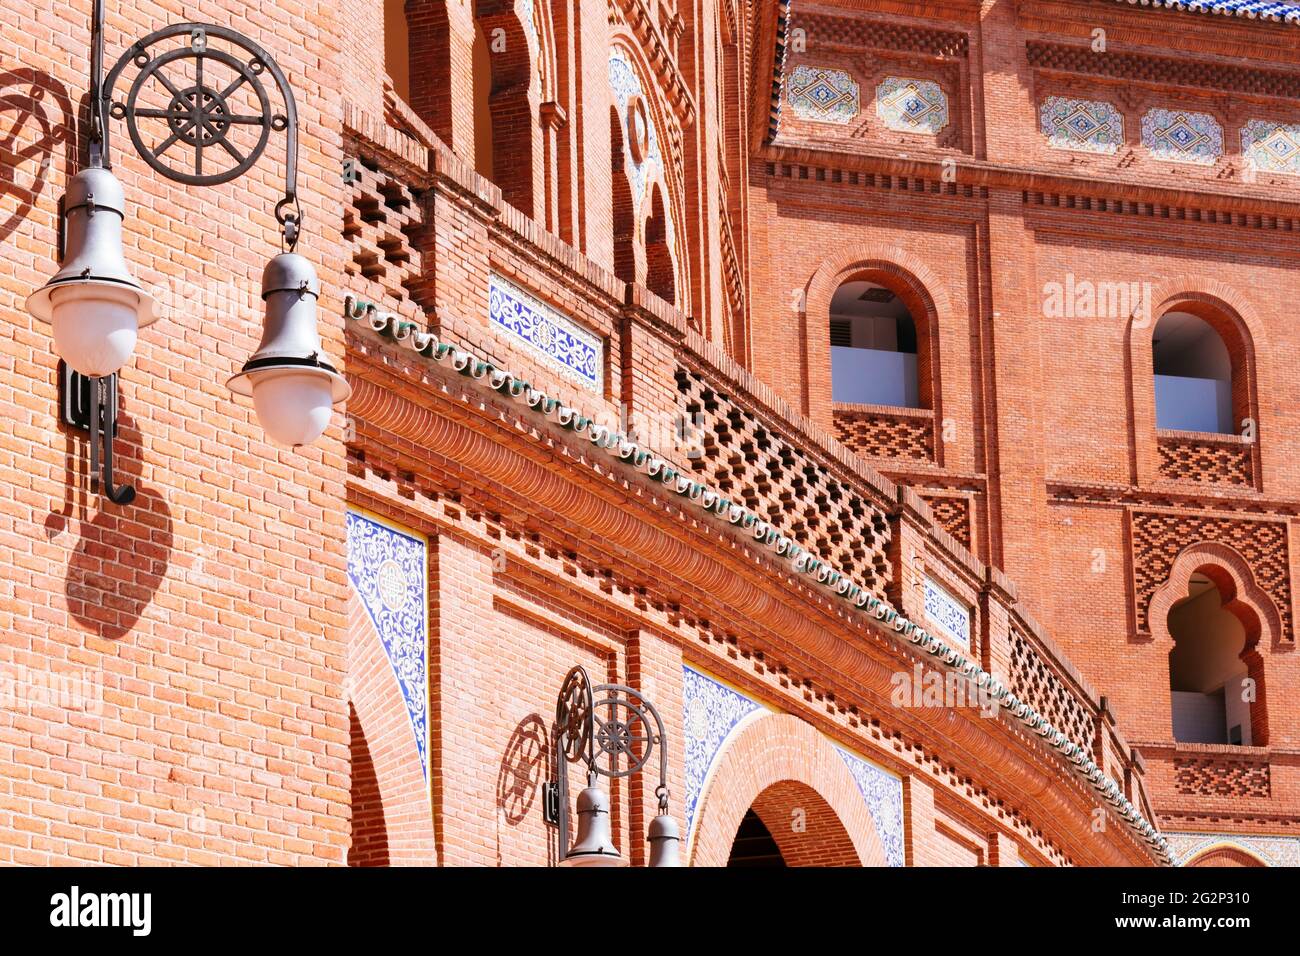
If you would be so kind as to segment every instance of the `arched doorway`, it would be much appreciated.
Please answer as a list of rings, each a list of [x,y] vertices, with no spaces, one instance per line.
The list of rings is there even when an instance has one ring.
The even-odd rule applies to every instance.
[[[1184,865],[1188,867],[1262,867],[1267,865],[1256,857],[1236,847],[1230,846],[1220,846],[1205,850]]]
[[[727,868],[785,868],[786,864],[778,846],[771,833],[752,807],[742,819],[732,846],[727,864]]]
[[[760,867],[861,866],[861,860],[847,829],[827,800],[809,785],[796,780],[783,780],[769,786],[760,793],[742,818],[732,842],[727,867]]]

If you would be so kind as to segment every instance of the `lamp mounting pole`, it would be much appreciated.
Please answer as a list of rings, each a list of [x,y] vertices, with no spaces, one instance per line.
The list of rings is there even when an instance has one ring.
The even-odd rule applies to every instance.
[[[89,101],[89,116],[90,128],[88,148],[89,167],[102,169],[106,166],[103,147],[105,122],[103,91],[103,57],[105,9],[104,0],[92,0]]]

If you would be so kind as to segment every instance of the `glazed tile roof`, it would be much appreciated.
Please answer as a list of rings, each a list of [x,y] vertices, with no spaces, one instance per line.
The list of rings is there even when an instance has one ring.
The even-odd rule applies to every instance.
[[[1122,3],[1194,12],[1262,19],[1278,22],[1290,22],[1300,24],[1300,0],[1293,2],[1278,2],[1274,0],[1116,0]]]

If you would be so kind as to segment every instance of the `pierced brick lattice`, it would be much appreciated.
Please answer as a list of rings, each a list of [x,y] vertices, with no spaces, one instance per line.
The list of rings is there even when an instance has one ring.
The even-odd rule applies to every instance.
[[[934,458],[933,419],[927,416],[838,408],[833,412],[836,437],[847,447],[868,458],[884,458],[931,462]]]
[[[1075,742],[1086,747],[1092,744],[1096,729],[1095,719],[1089,709],[1072,692],[1068,685],[1049,668],[1023,632],[1013,626],[1011,633],[1011,654],[1009,683],[1012,693],[1032,707],[1055,727]]]
[[[1220,440],[1209,437],[1160,435],[1158,439],[1161,477],[1179,480],[1222,484],[1247,485],[1252,484],[1251,446],[1234,439]]]
[[[892,576],[887,551],[891,535],[888,518],[884,511],[836,476],[830,462],[798,446],[736,401],[719,384],[688,368],[678,366],[676,381],[688,417],[699,426],[703,453],[690,463],[700,480],[757,513],[882,598]]]
[[[1191,544],[1214,542],[1229,546],[1242,555],[1250,567],[1256,583],[1273,601],[1281,618],[1284,641],[1294,641],[1286,524],[1278,521],[1258,521],[1158,513],[1133,513],[1132,518],[1132,547],[1138,632],[1149,636],[1151,632],[1149,613],[1151,599],[1156,590],[1166,582],[1176,557]]]
[[[345,268],[347,275],[370,280],[397,305],[409,301],[422,305],[422,263],[419,248],[425,225],[421,190],[413,187],[364,159],[353,160],[350,204],[344,210],[343,238],[350,248],[350,256]]]
[[[971,549],[972,539],[970,509],[968,499],[959,497],[921,495],[930,507],[937,523],[967,549]]]
[[[1269,764],[1264,762],[1244,761],[1214,757],[1179,759],[1175,761],[1176,785],[1180,793],[1187,795],[1271,798],[1271,777]]]

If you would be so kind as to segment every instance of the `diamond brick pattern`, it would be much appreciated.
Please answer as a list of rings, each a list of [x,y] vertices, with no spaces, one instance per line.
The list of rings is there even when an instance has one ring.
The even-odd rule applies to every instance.
[[[1192,436],[1163,436],[1158,437],[1159,465],[1162,477],[1178,480],[1237,485],[1251,485],[1253,479],[1250,446],[1239,442],[1217,440]]]
[[[888,412],[835,409],[834,414],[835,435],[845,445],[864,457],[898,459],[929,462],[934,460],[933,420],[921,416],[894,414]]]
[[[972,538],[970,508],[968,499],[945,496],[931,496],[921,495],[930,507],[938,524],[968,550],[972,548]]]
[[[1013,693],[1021,700],[1027,703],[1072,740],[1086,746],[1093,742],[1096,729],[1095,719],[1088,710],[1073,694],[1065,682],[1056,676],[1033,647],[1024,633],[1013,627],[1011,633],[1011,653],[1009,685]]]
[[[356,178],[352,184],[350,202],[344,210],[343,238],[349,249],[349,259],[345,267],[346,274],[373,281],[397,305],[407,302],[422,304],[422,257],[419,250],[425,227],[421,192],[362,157],[355,160]]]
[[[1189,795],[1210,796],[1268,798],[1272,795],[1270,765],[1265,762],[1245,761],[1214,757],[1180,759],[1175,761],[1176,785],[1180,793]]]
[[[1139,634],[1150,634],[1149,608],[1153,594],[1167,579],[1177,556],[1190,545],[1205,542],[1217,542],[1231,547],[1241,554],[1250,566],[1256,583],[1271,597],[1281,617],[1284,640],[1294,641],[1286,525],[1282,522],[1242,520],[1211,517],[1138,512],[1132,515],[1134,586]]]
[[[886,514],[835,476],[825,460],[796,445],[791,439],[738,404],[725,392],[693,370],[679,366],[676,377],[681,400],[691,421],[698,423],[702,434],[702,454],[691,463],[698,476],[732,499],[741,503],[798,540],[876,594],[882,597],[891,575],[887,551],[891,535]]]

